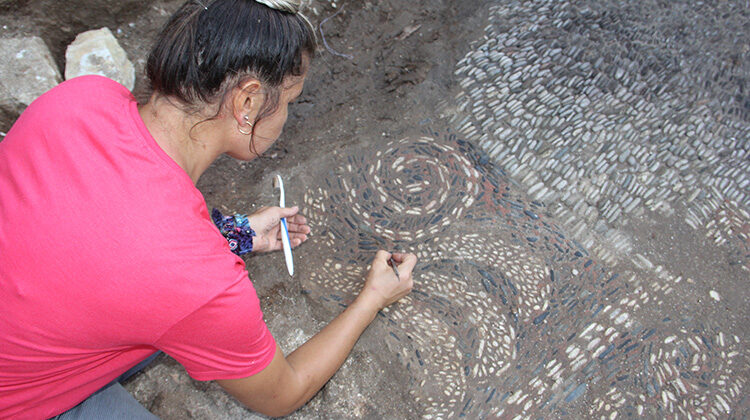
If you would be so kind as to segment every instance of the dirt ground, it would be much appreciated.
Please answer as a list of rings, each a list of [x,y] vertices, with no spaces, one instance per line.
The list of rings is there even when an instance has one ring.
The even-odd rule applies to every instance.
[[[316,27],[327,18],[321,29],[327,45],[322,43],[298,103],[291,106],[289,118],[281,139],[261,158],[246,164],[222,157],[203,175],[198,185],[210,208],[217,207],[226,212],[252,212],[255,207],[275,204],[270,181],[273,173],[284,172],[292,182],[287,189],[287,203],[301,204],[305,187],[292,183],[304,178],[305,166],[311,162],[336,166],[335,152],[340,149],[366,143],[376,152],[379,144],[421,133],[425,125],[441,121],[440,108],[456,94],[455,65],[471,48],[471,43],[483,36],[488,0],[362,1],[341,1],[305,0],[307,14]],[[136,96],[143,101],[150,96],[143,70],[150,45],[162,24],[183,1],[79,0],[62,5],[56,0],[0,0],[0,36],[37,35],[44,39],[63,72],[65,48],[82,31],[109,26],[136,67]],[[730,290],[746,283],[747,277],[735,260],[748,258],[726,248],[716,247],[675,221],[655,215],[631,221],[634,245],[672,270],[700,280],[693,294],[674,296],[666,311],[680,313],[702,305],[710,285],[708,277],[721,279],[722,308],[700,309],[703,317],[722,318],[729,332],[745,337],[749,309],[745,292],[733,296]],[[385,331],[376,325],[368,330],[338,376],[307,406],[297,414],[297,418],[376,418],[401,413],[405,419],[419,415],[420,409],[408,395],[408,384],[399,383],[399,365],[388,351],[375,352]],[[279,254],[245,258],[271,329],[287,353],[317,331],[333,314],[330,309],[307,301],[297,280],[287,281],[283,259]],[[216,386],[190,380],[173,360],[165,357],[129,384],[129,390],[152,411],[163,418],[214,418],[219,412],[225,418],[246,418],[255,416],[227,398]],[[16,116],[0,114],[0,131],[6,132]],[[302,253],[298,264],[305,265],[305,258],[316,258],[315,252]],[[384,399],[382,389],[391,389]],[[705,269],[694,261],[705,261]]]

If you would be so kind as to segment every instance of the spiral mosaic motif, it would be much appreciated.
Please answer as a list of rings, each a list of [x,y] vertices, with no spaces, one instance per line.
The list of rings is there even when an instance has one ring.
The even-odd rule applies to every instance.
[[[661,416],[672,413],[719,419],[726,406],[736,404],[745,384],[741,374],[747,363],[738,337],[728,337],[686,315],[681,319],[657,319],[645,314],[659,309],[684,282],[665,273],[645,281],[630,273],[612,273],[589,255],[588,251],[543,217],[544,206],[513,192],[504,172],[490,163],[486,154],[458,138],[427,129],[430,136],[387,143],[375,157],[356,147],[335,152],[337,161],[346,163],[339,169],[322,168],[309,176],[317,182],[305,192],[306,213],[316,234],[308,241],[325,256],[322,262],[299,274],[309,298],[333,309],[348,304],[360,290],[367,265],[377,249],[402,249],[418,254],[414,291],[397,304],[385,309],[378,318],[387,331],[383,339],[389,349],[399,357],[414,400],[423,407],[422,418],[521,418],[575,413],[579,416],[610,417],[616,412]],[[606,392],[593,392],[593,384],[606,384]],[[398,207],[400,214],[392,210],[394,201],[415,207]],[[396,190],[396,186],[411,186],[411,194]],[[429,205],[439,197],[446,197],[441,205]]]
[[[724,418],[732,413],[730,403],[740,397],[746,380],[739,375],[742,368],[739,347],[740,341],[738,337],[728,336],[721,332],[682,328],[675,333],[665,338],[652,348],[648,361],[648,367],[644,369],[642,380],[646,383],[647,391],[645,396],[647,404],[662,406],[664,412],[674,413],[682,417],[705,418]]]
[[[327,180],[327,186],[335,186],[335,189],[328,189],[326,199],[331,207],[341,210],[339,217],[344,222],[343,229],[360,230],[392,242],[406,242],[421,239],[437,233],[452,222],[461,218],[480,193],[479,174],[466,159],[451,146],[437,144],[427,137],[413,141],[404,140],[392,143],[384,150],[377,152],[375,156],[349,156],[343,166],[337,171],[334,179]],[[311,206],[312,195],[308,194],[305,200]]]
[[[458,147],[429,137],[406,139],[389,144],[372,159],[350,155],[345,157],[346,166],[322,182],[327,186],[339,187],[337,193],[321,187],[304,195],[310,223],[325,228],[319,244],[336,249],[320,270],[311,273],[305,288],[326,301],[341,302],[351,300],[359,290],[365,271],[363,263],[371,258],[375,248],[399,248],[414,252],[420,257],[418,282],[412,294],[383,312],[394,329],[386,339],[399,351],[407,368],[420,385],[413,397],[426,405],[426,417],[449,417],[458,413],[457,408],[470,389],[480,383],[487,388],[495,376],[507,370],[516,355],[514,322],[527,321],[545,310],[549,283],[547,270],[519,247],[506,243],[501,236],[488,233],[487,226],[470,223],[493,207],[481,198],[491,196],[498,187],[481,174]],[[495,301],[507,304],[512,311],[510,315],[498,310]]]

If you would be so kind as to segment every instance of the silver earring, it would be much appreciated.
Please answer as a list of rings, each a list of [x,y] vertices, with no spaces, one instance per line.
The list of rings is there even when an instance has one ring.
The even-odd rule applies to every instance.
[[[246,115],[244,116],[245,124],[249,125],[250,129],[251,130],[245,131],[242,130],[242,125],[238,125],[238,130],[241,134],[246,135],[250,135],[252,132],[253,124],[249,122],[249,117]]]

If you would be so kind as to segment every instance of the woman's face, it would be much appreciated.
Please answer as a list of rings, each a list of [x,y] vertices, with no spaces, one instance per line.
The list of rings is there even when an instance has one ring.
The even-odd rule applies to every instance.
[[[247,135],[243,136],[245,141],[241,142],[243,149],[240,153],[230,152],[229,155],[235,158],[243,160],[250,160],[262,154],[271,147],[281,134],[288,115],[288,106],[292,102],[300,95],[303,89],[305,79],[305,75],[298,77],[294,77],[284,83],[281,91],[279,97],[278,105],[272,114],[264,116],[256,123],[251,135]]]

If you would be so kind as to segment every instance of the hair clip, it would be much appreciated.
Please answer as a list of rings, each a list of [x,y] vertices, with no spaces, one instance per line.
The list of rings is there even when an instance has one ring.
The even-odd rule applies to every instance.
[[[280,0],[255,0],[256,2],[264,5],[272,9],[293,14],[298,14],[300,7],[300,1]]]
[[[200,0],[196,0],[197,3],[205,9],[203,10],[208,10],[208,7]]]

